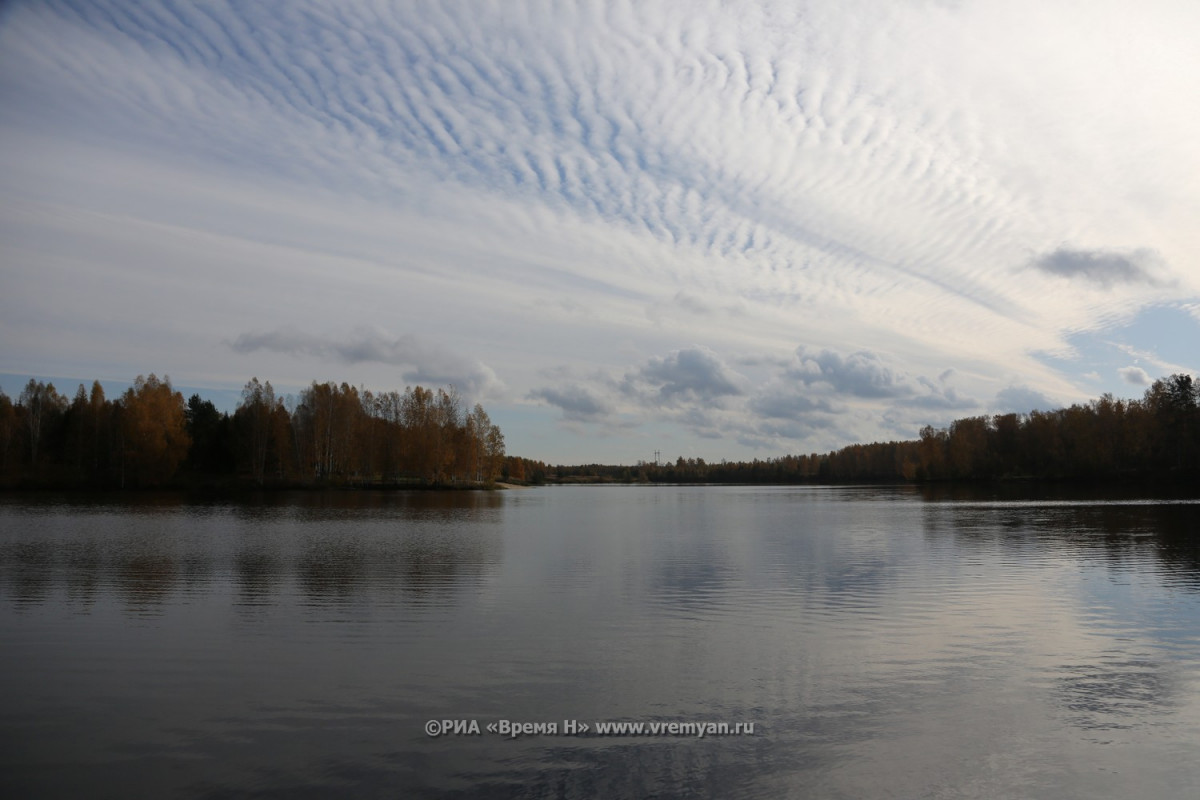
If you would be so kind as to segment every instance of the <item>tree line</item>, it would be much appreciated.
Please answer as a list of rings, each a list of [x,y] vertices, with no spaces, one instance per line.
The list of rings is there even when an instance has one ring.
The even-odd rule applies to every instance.
[[[162,377],[139,377],[119,398],[109,400],[98,380],[89,390],[81,383],[72,399],[60,394],[52,384],[31,379],[15,402],[0,391],[0,486],[127,487],[174,485],[388,485],[473,486],[490,484],[507,472],[504,437],[480,404],[466,410],[456,390],[416,388],[377,393],[344,384],[314,382],[296,396],[280,397],[269,383],[253,378],[246,384],[233,414],[219,411],[212,402],[194,394],[187,400]]]
[[[660,464],[642,462],[633,467],[592,464],[551,468],[547,479],[552,482],[633,482],[774,484],[873,481],[911,482],[1013,479],[1115,479],[1135,477],[1195,477],[1200,476],[1200,386],[1187,374],[1177,374],[1155,381],[1140,400],[1120,400],[1107,393],[1096,400],[1056,410],[970,417],[957,420],[945,428],[924,427],[916,440],[851,445],[832,452],[747,461],[710,463],[696,457]]]
[[[785,484],[866,481],[950,481],[954,480],[1112,478],[1200,475],[1200,385],[1182,373],[1155,381],[1140,400],[1119,400],[1110,395],[1058,410],[962,418],[943,428],[924,427],[916,440],[852,445],[827,453],[720,463],[681,458],[664,464],[556,466],[505,454],[503,434],[479,404],[467,411],[455,390],[414,388],[377,394],[344,384],[315,382],[295,396],[279,397],[269,382],[248,381],[234,414],[224,413],[196,394],[186,401],[167,379],[149,375],[112,401],[97,381],[68,400],[51,384],[30,380],[15,403],[0,391],[0,485],[86,487],[226,484],[273,485],[480,485],[502,480],[528,483],[627,482]]]

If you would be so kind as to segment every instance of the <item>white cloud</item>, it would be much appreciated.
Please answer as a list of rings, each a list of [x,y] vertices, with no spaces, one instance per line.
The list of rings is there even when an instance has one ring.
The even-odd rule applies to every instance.
[[[890,369],[883,365],[878,355],[867,351],[859,351],[844,357],[830,350],[814,352],[802,347],[797,352],[797,364],[787,371],[786,375],[805,384],[821,383],[826,384],[838,392],[868,398],[894,398],[912,394],[913,389]]]
[[[586,387],[575,385],[568,385],[560,388],[545,387],[529,392],[530,399],[543,401],[561,409],[565,420],[581,422],[590,422],[605,421],[612,412],[612,407],[607,401]]]
[[[235,353],[247,354],[262,350],[288,355],[304,355],[351,365],[367,362],[407,367],[401,374],[406,381],[437,386],[451,385],[463,391],[470,399],[486,398],[502,390],[502,385],[491,368],[481,363],[459,355],[438,344],[412,334],[394,336],[378,330],[360,330],[348,337],[337,339],[322,338],[291,327],[267,331],[242,333],[228,344]]]
[[[632,372],[627,373],[622,383],[622,389],[625,393],[642,401],[669,406],[700,403],[719,403],[723,398],[744,394],[740,386],[744,378],[731,370],[714,352],[702,345],[673,351],[664,357],[653,357]]]
[[[1084,398],[1087,378],[1046,366],[1037,353],[1069,353],[1068,339],[1165,302],[1199,307],[1200,189],[1178,176],[1200,174],[1200,153],[1189,143],[1200,120],[1197,6],[1159,2],[1091,9],[1092,25],[1079,25],[1076,8],[1023,0],[1001,4],[877,4],[866,0],[719,4],[564,2],[542,7],[497,2],[180,5],[168,15],[145,3],[13,4],[0,27],[0,256],[8,265],[0,295],[0,368],[42,374],[102,367],[116,377],[163,367],[192,383],[230,384],[278,370],[302,384],[336,362],[349,380],[381,386],[402,377],[469,379],[515,403],[552,405],[576,422],[641,414],[730,442],[797,442],[796,419],[838,420],[820,436],[866,439],[887,432],[880,414],[964,414],[1009,388],[1006,375],[1040,397]],[[290,325],[323,339],[307,347],[218,348],[242,334],[287,332]],[[563,362],[612,381],[545,386],[539,371]],[[797,341],[808,346],[787,377],[777,371]],[[416,361],[405,331],[432,354]]]
[[[1157,353],[1117,342],[1110,342],[1116,349],[1137,361],[1141,361],[1152,366],[1157,371],[1161,373],[1185,373],[1189,371],[1189,367],[1160,358]]]
[[[993,405],[994,410],[1001,413],[1027,413],[1034,410],[1043,411],[1049,411],[1061,407],[1061,403],[1057,402],[1038,391],[1027,386],[1019,385],[1010,385],[997,393]]]

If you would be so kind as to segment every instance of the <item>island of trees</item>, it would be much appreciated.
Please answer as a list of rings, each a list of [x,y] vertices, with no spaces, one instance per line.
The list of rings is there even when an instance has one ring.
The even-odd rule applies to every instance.
[[[377,394],[342,383],[313,383],[296,397],[280,398],[268,382],[248,381],[234,414],[223,413],[197,395],[187,399],[153,374],[111,401],[97,381],[66,399],[50,384],[30,380],[15,403],[0,391],[0,485],[9,487],[270,486],[482,486],[501,480],[523,483],[623,482],[788,484],[872,481],[917,482],[1036,479],[1120,480],[1145,477],[1200,481],[1200,385],[1182,373],[1156,381],[1139,400],[1119,400],[1109,395],[1064,409],[962,418],[945,428],[925,427],[917,440],[852,445],[827,453],[717,463],[681,458],[666,464],[556,466],[505,454],[504,437],[479,404],[467,411],[454,390],[414,388]]]
[[[314,383],[294,398],[277,396],[269,381],[249,380],[234,414],[224,413],[196,394],[186,401],[167,378],[138,376],[132,388],[110,401],[97,380],[89,391],[81,383],[72,400],[59,393],[52,384],[30,380],[15,403],[0,391],[0,486],[99,488],[163,486],[305,486],[318,485],[477,486],[490,484],[499,477],[505,461],[504,436],[480,404],[466,411],[455,390],[415,388],[378,394],[344,384]]]

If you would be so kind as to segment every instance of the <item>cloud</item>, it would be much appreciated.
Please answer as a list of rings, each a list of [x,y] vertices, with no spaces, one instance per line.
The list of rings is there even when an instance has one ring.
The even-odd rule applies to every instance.
[[[683,403],[711,403],[744,394],[741,385],[745,379],[732,370],[711,350],[701,345],[688,348],[675,350],[663,357],[652,357],[636,370],[626,374],[621,386],[628,395],[641,398],[655,404],[671,406]]]
[[[903,379],[883,364],[878,355],[868,351],[859,351],[845,357],[826,349],[815,352],[802,347],[796,351],[797,363],[785,373],[787,377],[809,384],[826,383],[836,391],[864,398],[891,398],[909,395],[914,391]]]
[[[694,318],[700,320],[702,324],[708,324],[709,320],[720,317],[733,318],[743,317],[746,313],[746,303],[739,298],[731,301],[727,298],[718,301],[705,299],[694,293],[680,290],[669,300],[656,302],[648,307],[645,312],[647,318],[658,325],[663,325],[669,321],[676,322],[682,319]]]
[[[517,397],[554,406],[577,421],[612,414],[689,425],[682,411],[703,407],[724,432],[833,414],[849,441],[874,437],[889,409],[959,410],[996,392],[998,376],[1017,375],[1034,390],[1068,397],[1079,379],[1038,360],[1075,331],[1095,331],[1154,302],[1196,302],[1196,277],[1178,268],[1179,291],[1166,270],[1196,252],[1200,193],[1179,175],[1197,174],[1194,10],[1189,4],[1106,4],[1093,30],[1063,50],[1061,32],[1077,22],[1074,9],[1032,1],[957,4],[766,0],[719,3],[489,2],[209,4],[93,0],[87,3],[12,3],[0,28],[0,174],[0,262],[10,264],[0,296],[0,360],[38,370],[132,373],[170,362],[172,373],[227,383],[241,362],[209,344],[235,334],[243,353],[291,354],[292,379],[303,380],[325,360],[362,367],[340,371],[373,384],[401,368],[409,379],[495,386],[497,369]],[[286,327],[293,320],[318,320],[323,331],[344,332],[365,321],[392,320],[425,338],[379,333],[306,337]],[[1142,242],[1160,251],[1058,247],[1066,231],[1077,243]],[[546,363],[568,363],[607,380],[542,376]],[[955,386],[921,379],[955,367]],[[800,423],[770,431],[776,442],[805,429]],[[1057,290],[1065,279],[1109,292]],[[1001,267],[1029,262],[1022,275]]]
[[[918,382],[928,390],[923,394],[918,394],[902,399],[901,403],[910,407],[933,410],[963,410],[975,408],[980,404],[975,398],[960,394],[956,388],[937,384],[925,377],[918,377]],[[952,371],[948,370],[943,372],[939,379],[943,384]]]
[[[585,387],[571,385],[556,389],[547,387],[529,392],[528,399],[543,401],[561,409],[565,420],[583,422],[593,422],[600,421],[609,416],[612,411],[610,404]]]
[[[813,416],[803,419],[779,420],[775,419],[762,421],[742,429],[736,438],[739,443],[757,449],[779,449],[782,443],[794,443],[809,440],[815,435],[820,434],[827,435],[836,428],[836,418],[830,417]]]
[[[1162,358],[1154,351],[1140,348],[1121,342],[1110,342],[1110,344],[1122,353],[1134,359],[1151,365],[1161,373],[1189,372],[1189,368],[1182,364],[1169,361]],[[1190,336],[1193,332],[1189,330],[1183,335]],[[1161,342],[1156,346],[1162,346]]]
[[[771,419],[802,420],[809,421],[844,412],[845,406],[835,404],[831,399],[824,397],[815,397],[796,391],[788,391],[785,387],[775,386],[750,400],[748,407],[754,413]]]
[[[746,427],[742,432],[742,443],[779,443],[780,439],[809,440],[818,434],[831,443],[837,443],[833,436],[846,436],[846,441],[907,436],[927,423],[948,421],[950,413],[979,409],[979,401],[948,382],[958,374],[953,368],[941,369],[936,378],[913,376],[890,367],[878,353],[862,350],[846,355],[828,349],[816,350],[801,346],[787,364],[777,364],[773,376],[763,383],[745,405]],[[867,419],[877,426],[869,438],[849,432],[861,429]]]
[[[682,309],[698,315],[704,316],[712,313],[714,309],[697,296],[688,292],[680,291],[674,296],[673,301],[676,306]]]
[[[1134,366],[1128,366],[1117,370],[1118,374],[1126,383],[1137,386],[1146,386],[1150,384],[1152,380],[1148,373],[1140,367]]]
[[[1166,283],[1154,274],[1163,268],[1162,258],[1156,251],[1146,248],[1129,251],[1103,250],[1078,250],[1063,247],[1032,260],[1032,266],[1048,274],[1069,278],[1079,278],[1099,285],[1107,289],[1117,284],[1145,284],[1151,286],[1161,286]]]
[[[602,423],[608,428],[668,422],[684,427],[701,438],[712,439],[722,438],[724,430],[737,419],[747,379],[729,368],[720,356],[708,348],[696,346],[672,351],[663,356],[654,356],[626,369],[619,379],[603,371],[595,371],[582,378],[569,366],[541,370],[541,375],[554,381],[557,385],[540,387],[528,393],[527,399],[552,405],[562,410],[564,422]]]
[[[998,392],[993,403],[993,408],[1000,413],[1027,413],[1033,410],[1040,410],[1045,411],[1055,409],[1060,405],[1043,394],[1027,386],[1013,385]]]
[[[767,377],[754,381],[732,370],[721,355],[703,346],[693,346],[650,358],[626,370],[618,380],[598,372],[585,378],[572,377],[570,368],[544,371],[547,375],[561,380],[557,386],[538,388],[527,397],[562,408],[564,422],[599,422],[611,427],[618,414],[625,425],[654,426],[669,423],[683,428],[703,440],[727,439],[755,449],[770,446],[791,448],[819,432],[830,437],[851,408],[825,383],[808,386],[784,375],[796,360],[740,358],[769,367]]]
[[[503,387],[492,369],[482,363],[459,355],[438,344],[411,334],[392,337],[380,331],[361,330],[342,340],[322,338],[291,327],[262,332],[244,333],[229,343],[230,349],[239,354],[247,354],[262,350],[296,356],[313,356],[346,364],[377,363],[409,368],[401,374],[406,381],[436,385],[453,385],[472,398],[477,399],[497,394]]]

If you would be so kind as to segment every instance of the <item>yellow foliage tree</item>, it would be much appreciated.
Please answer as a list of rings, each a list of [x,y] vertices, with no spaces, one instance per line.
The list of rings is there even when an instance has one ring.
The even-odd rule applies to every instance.
[[[148,378],[138,376],[133,387],[122,395],[120,432],[122,439],[122,484],[127,478],[137,485],[155,485],[169,481],[187,454],[191,443],[187,430],[184,398],[181,393],[173,391],[167,375],[161,381],[152,373]]]

